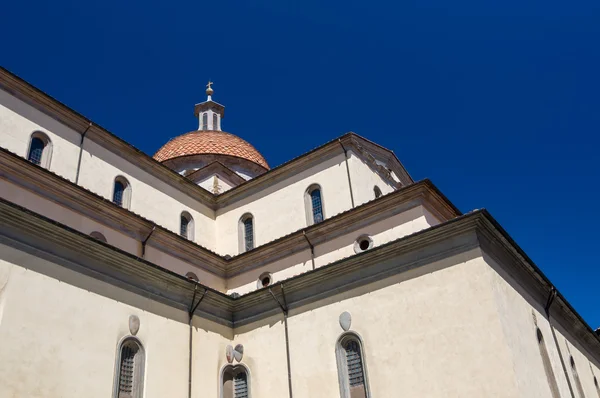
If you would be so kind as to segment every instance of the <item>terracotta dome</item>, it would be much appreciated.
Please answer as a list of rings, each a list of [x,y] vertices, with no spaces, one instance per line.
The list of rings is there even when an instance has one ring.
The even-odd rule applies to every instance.
[[[205,154],[223,155],[232,156],[245,159],[254,163],[268,170],[269,166],[263,156],[250,144],[246,141],[232,134],[220,131],[193,131],[172,139],[168,142],[155,153],[153,157],[157,161],[162,162],[179,157],[190,155]]]

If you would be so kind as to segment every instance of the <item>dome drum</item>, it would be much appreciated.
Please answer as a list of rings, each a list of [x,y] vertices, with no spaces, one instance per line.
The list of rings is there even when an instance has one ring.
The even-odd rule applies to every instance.
[[[219,154],[192,154],[171,158],[161,163],[179,173],[183,172],[186,177],[198,170],[203,168],[215,162],[221,163],[224,166],[240,175],[243,179],[253,178],[266,172],[268,169],[253,162],[241,157]]]
[[[221,131],[193,131],[172,139],[155,153],[154,158],[168,167],[178,172],[184,172],[201,168],[213,162],[217,161],[237,172],[251,178],[255,177],[269,170],[269,166],[263,156],[250,144],[237,136]]]

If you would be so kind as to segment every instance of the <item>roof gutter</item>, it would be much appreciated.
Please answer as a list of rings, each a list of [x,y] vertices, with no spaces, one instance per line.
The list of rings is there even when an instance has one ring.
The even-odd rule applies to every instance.
[[[82,158],[83,146],[84,139],[88,130],[93,126],[92,122],[89,122],[89,124],[82,134],[81,133],[81,138],[79,152],[78,161],[77,165],[76,172],[75,184],[78,184],[80,172]]]
[[[289,341],[288,324],[287,320],[288,316],[288,308],[285,296],[283,283],[280,284],[283,303],[279,301],[272,291],[270,287],[267,289],[273,298],[277,303],[281,309],[284,317],[285,342],[286,348],[287,369],[288,377],[288,382],[289,398],[293,398],[292,383],[291,367],[290,352]]]
[[[551,321],[550,310],[553,303],[557,295],[557,289],[552,285],[544,309],[551,331],[556,348],[558,352],[561,364],[566,380],[572,398],[575,398],[574,392],[571,383],[564,360],[564,358],[558,342],[554,327]]]
[[[147,243],[150,238],[156,229],[156,225],[154,224],[151,231],[150,232],[146,238],[142,241],[141,242],[141,257],[144,258],[145,258],[146,246]]]
[[[189,354],[188,389],[188,398],[192,398],[192,378],[193,356],[193,315],[195,311],[207,293],[207,289],[205,288],[197,303],[194,306],[194,302],[197,294],[199,283],[195,283],[194,292],[188,313],[189,317]]]
[[[315,262],[314,245],[311,243],[306,234],[306,230],[303,230],[302,232],[304,237],[308,244],[311,252],[311,256],[312,268],[314,271],[315,267]]]
[[[347,175],[349,187],[351,203],[352,209],[353,207],[354,209],[355,205],[353,194],[351,179],[348,161],[348,152],[344,145],[343,144],[341,139],[337,139],[342,148],[344,152]]]

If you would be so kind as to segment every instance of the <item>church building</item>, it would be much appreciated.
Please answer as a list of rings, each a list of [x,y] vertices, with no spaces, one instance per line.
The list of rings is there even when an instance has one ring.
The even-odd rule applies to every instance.
[[[351,131],[274,168],[252,144],[226,131],[225,106],[215,101],[212,83],[207,84],[207,99],[192,107],[198,122],[148,155],[7,70],[0,68],[0,398],[483,398],[600,398],[600,338],[486,209],[462,213],[430,180],[414,181],[393,152]]]

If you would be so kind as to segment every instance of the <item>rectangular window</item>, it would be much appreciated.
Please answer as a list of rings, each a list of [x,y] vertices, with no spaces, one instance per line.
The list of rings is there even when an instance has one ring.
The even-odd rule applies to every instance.
[[[39,166],[41,163],[44,147],[44,142],[39,138],[33,138],[30,145],[30,149],[28,157],[29,161]]]
[[[364,378],[362,362],[360,351],[360,347],[356,341],[351,341],[347,343],[346,348],[346,354],[347,368],[350,387],[361,386],[364,384]]]
[[[253,233],[253,219],[250,217],[243,221],[244,225],[244,233],[245,249],[246,251],[250,250],[254,248]]]
[[[119,398],[128,398],[132,396],[133,390],[134,361],[135,356],[135,352],[132,348],[128,346],[124,346],[122,351],[121,358],[120,374],[119,385]]]
[[[187,238],[188,236],[188,224],[189,222],[187,218],[183,216],[181,218],[180,232],[180,236]]]
[[[313,221],[314,223],[318,223],[323,221],[323,211],[321,198],[321,194],[319,189],[316,189],[311,192],[311,201],[313,213]]]

